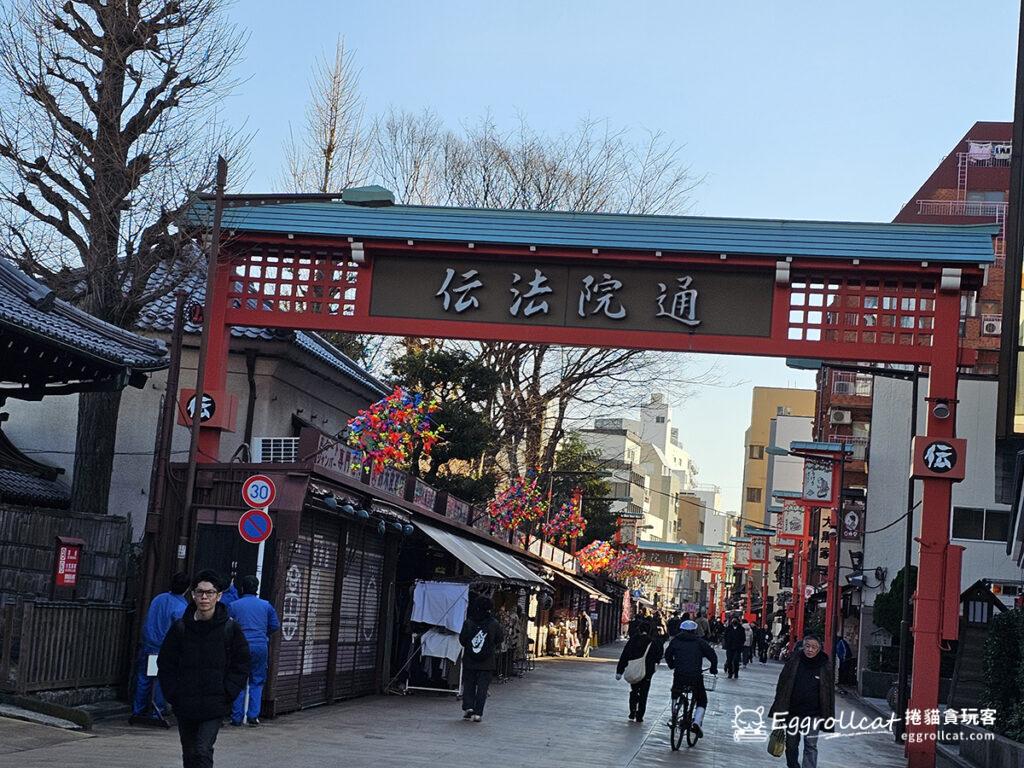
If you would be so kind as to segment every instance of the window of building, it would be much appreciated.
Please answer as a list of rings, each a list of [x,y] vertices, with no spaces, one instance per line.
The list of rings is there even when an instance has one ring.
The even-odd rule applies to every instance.
[[[968,191],[966,197],[969,202],[1004,202],[1006,198],[1005,191]]]
[[[664,416],[656,416],[655,420],[657,424],[658,423],[665,423],[666,419]]]
[[[760,460],[764,458],[765,446],[761,445],[755,445],[751,444],[749,447],[748,455],[750,459]]]
[[[983,541],[1006,542],[1009,531],[1009,511],[966,507],[953,507],[952,538]]]
[[[760,503],[762,499],[762,489],[758,487],[747,487],[746,492],[746,501],[752,503]]]

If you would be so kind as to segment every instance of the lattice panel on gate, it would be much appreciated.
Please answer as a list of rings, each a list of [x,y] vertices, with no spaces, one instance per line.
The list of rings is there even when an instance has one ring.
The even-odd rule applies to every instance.
[[[229,306],[233,309],[252,310],[271,313],[309,313],[326,315],[353,316],[356,311],[356,303],[359,287],[359,270],[346,250],[264,246],[245,250],[246,252],[232,258],[232,277],[228,290]]]
[[[794,276],[790,285],[787,336],[789,340],[838,343],[931,347],[934,343],[936,282],[932,281],[901,280],[839,279],[808,275]]]

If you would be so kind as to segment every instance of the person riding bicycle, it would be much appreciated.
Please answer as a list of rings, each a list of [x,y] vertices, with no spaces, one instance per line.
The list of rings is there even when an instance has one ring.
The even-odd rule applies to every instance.
[[[704,683],[702,670],[703,658],[710,662],[710,674],[717,675],[717,655],[709,643],[697,634],[698,625],[692,619],[682,623],[678,634],[673,638],[664,655],[667,666],[674,671],[672,694],[674,699],[684,687],[689,687],[693,693],[695,707],[691,727],[699,737],[703,736],[702,725],[703,717],[708,704],[708,698]]]

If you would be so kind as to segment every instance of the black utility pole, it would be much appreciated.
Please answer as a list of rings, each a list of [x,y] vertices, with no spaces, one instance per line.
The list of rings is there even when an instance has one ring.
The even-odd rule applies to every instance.
[[[1000,395],[997,399],[997,437],[1011,437],[1014,433],[1015,402],[1017,394],[1019,332],[1022,276],[1021,235],[1024,230],[1024,152],[1024,3],[1023,1],[1019,21],[1014,114],[1012,132],[1009,202],[1005,225],[1004,256],[1004,288],[1002,308],[1003,331],[1001,341],[999,369]]]

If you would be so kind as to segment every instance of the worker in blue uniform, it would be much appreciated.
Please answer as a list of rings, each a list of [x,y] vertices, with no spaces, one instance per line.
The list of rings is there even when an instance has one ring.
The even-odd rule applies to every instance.
[[[239,727],[245,718],[249,726],[258,726],[262,700],[262,694],[267,675],[270,635],[279,630],[280,624],[276,611],[268,601],[258,597],[259,581],[256,576],[246,576],[241,580],[242,596],[228,606],[229,614],[239,625],[249,645],[251,659],[248,685],[249,707],[245,706],[245,689],[237,696],[232,709],[231,724]]]
[[[133,703],[133,717],[139,718],[145,716],[155,718],[166,712],[167,705],[156,678],[147,675],[149,656],[158,654],[165,637],[173,623],[184,615],[188,601],[186,595],[191,583],[189,576],[180,571],[172,577],[170,590],[154,597],[148,609],[142,629],[141,646],[138,662],[135,695]],[[150,711],[150,696],[152,686],[152,703],[157,711]]]

